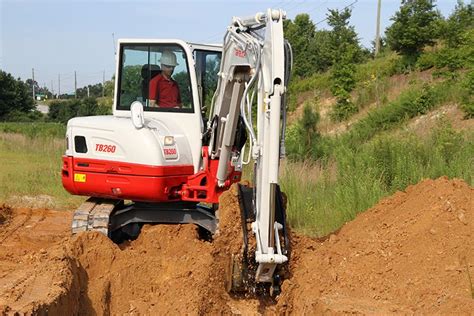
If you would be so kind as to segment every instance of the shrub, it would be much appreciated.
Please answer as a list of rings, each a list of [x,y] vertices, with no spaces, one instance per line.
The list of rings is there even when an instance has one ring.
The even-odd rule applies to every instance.
[[[49,109],[48,117],[50,121],[65,123],[70,119],[74,117],[81,116],[103,115],[110,114],[111,110],[109,106],[103,106],[98,104],[96,98],[88,98],[80,100],[72,99],[74,100],[55,101],[51,102]]]
[[[335,121],[340,121],[347,120],[349,117],[358,112],[358,108],[350,99],[350,94],[344,91],[345,92],[339,92],[341,93],[337,96],[337,100],[332,112],[331,113],[331,118]]]
[[[318,158],[322,155],[321,153],[320,144],[321,136],[317,129],[317,125],[320,118],[319,113],[314,108],[317,104],[310,102],[305,102],[303,110],[303,116],[294,124],[287,129],[286,136],[286,145],[289,158],[296,160],[307,158]]]
[[[464,112],[465,114],[465,118],[474,118],[474,70],[471,70],[471,71],[467,73],[465,79],[463,80],[462,87],[463,91],[462,94],[461,108]]]
[[[436,66],[437,64],[438,58],[438,54],[435,52],[424,52],[417,60],[415,66],[418,70],[422,71],[430,69]]]
[[[28,112],[24,112],[17,110],[13,110],[7,114],[3,117],[5,121],[10,122],[29,122],[42,121],[44,120],[44,116],[40,111],[36,110],[35,110]]]

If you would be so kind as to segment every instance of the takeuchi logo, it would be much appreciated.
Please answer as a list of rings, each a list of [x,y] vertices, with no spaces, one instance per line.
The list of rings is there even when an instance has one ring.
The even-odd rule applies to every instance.
[[[246,57],[246,52],[242,50],[238,49],[235,49],[235,56],[243,58],[244,57]]]

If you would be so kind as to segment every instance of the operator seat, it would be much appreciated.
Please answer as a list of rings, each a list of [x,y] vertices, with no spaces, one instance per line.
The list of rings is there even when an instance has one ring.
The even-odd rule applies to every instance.
[[[158,65],[150,64],[146,64],[144,65],[143,65],[141,70],[142,84],[142,94],[143,100],[149,99],[148,98],[149,94],[149,83],[152,78],[161,73],[161,69]]]

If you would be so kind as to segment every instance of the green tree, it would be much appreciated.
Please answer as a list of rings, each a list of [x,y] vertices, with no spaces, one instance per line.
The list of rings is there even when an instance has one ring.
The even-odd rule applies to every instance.
[[[458,1],[454,11],[449,17],[444,24],[442,29],[442,33],[441,37],[446,41],[448,47],[453,48],[457,48],[461,45],[467,41],[466,37],[468,35],[466,31],[474,29],[474,8],[473,4],[466,4],[462,1]]]
[[[294,53],[294,61],[293,74],[297,76],[304,77],[309,75],[315,72],[316,57],[314,53],[314,43],[315,27],[308,14],[298,14],[293,21],[287,19],[284,23],[284,28],[285,36],[291,45]]]
[[[317,128],[320,118],[319,112],[314,109],[315,102],[305,102],[303,109],[303,116],[294,124],[290,125],[287,131],[287,137],[286,146],[289,158],[297,160],[311,157],[315,159],[322,157],[322,147],[321,142],[322,138]]]
[[[327,30],[317,30],[314,36],[314,40],[310,42],[310,46],[309,50],[314,56],[314,60],[315,72],[324,72],[328,70],[333,64],[333,54],[330,48],[331,46],[331,32]]]
[[[404,0],[398,12],[391,19],[394,23],[386,29],[387,42],[392,50],[394,50],[407,58],[415,61],[425,46],[434,44],[439,35],[440,27],[442,19],[440,13],[436,10],[435,5],[433,0]]]
[[[105,91],[105,96],[108,97],[112,97],[114,96],[115,82],[115,75],[114,75],[111,80],[106,81],[104,85]]]
[[[35,90],[35,93],[39,93],[38,92],[40,88],[39,85],[37,81],[34,81],[30,78],[26,80],[25,83],[27,85],[28,89],[28,92],[31,96],[33,93],[33,86]]]
[[[313,110],[313,108],[310,103],[305,103],[303,110],[303,115],[299,122],[304,132],[301,136],[304,140],[306,148],[312,148],[312,143],[316,141],[320,138],[320,134],[317,130],[317,125],[320,119],[319,112]]]
[[[77,89],[77,94],[78,98],[85,98],[89,97],[94,98],[101,97],[103,92],[102,85],[102,83],[98,83],[93,85],[88,85],[84,87],[80,88]]]
[[[19,79],[15,79],[12,75],[1,70],[0,71],[0,119],[3,120],[7,118],[10,113],[14,112],[29,113],[33,111],[35,107],[35,104],[26,84]]]
[[[120,99],[120,105],[125,106],[129,106],[132,102],[136,101],[137,96],[142,96],[142,80],[141,73],[142,65],[128,65],[123,67],[122,74],[120,90],[121,94]]]
[[[351,10],[347,8],[343,10],[330,9],[328,15],[327,13],[328,24],[332,29],[329,35],[329,46],[331,54],[333,57],[333,63],[337,63],[344,58],[350,57],[350,62],[357,63],[362,62],[364,54],[359,44],[359,40],[355,31],[354,26],[349,25],[349,21],[351,16]],[[348,52],[350,52],[351,56],[348,56]]]
[[[358,110],[356,105],[350,99],[350,93],[355,87],[355,64],[362,61],[364,54],[359,44],[357,36],[353,26],[349,26],[349,20],[351,16],[351,10],[347,8],[341,11],[337,10],[329,10],[328,19],[328,23],[332,28],[330,35],[330,45],[333,58],[333,66],[331,70],[331,91],[336,98],[336,103],[332,113],[332,118],[338,121],[346,119]]]
[[[82,100],[77,113],[77,116],[88,116],[95,115],[98,111],[99,107],[97,102],[95,98],[90,97]]]
[[[175,81],[176,81],[178,85],[181,98],[182,106],[185,108],[191,108],[192,96],[191,87],[188,74],[186,70],[181,72],[177,73],[172,76]]]

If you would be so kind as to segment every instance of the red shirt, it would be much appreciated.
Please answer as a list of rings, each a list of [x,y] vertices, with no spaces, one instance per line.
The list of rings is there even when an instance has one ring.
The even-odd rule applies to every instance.
[[[149,89],[149,100],[156,100],[157,105],[164,108],[181,107],[181,99],[179,89],[177,82],[172,79],[166,79],[163,75],[159,74],[150,80]]]

